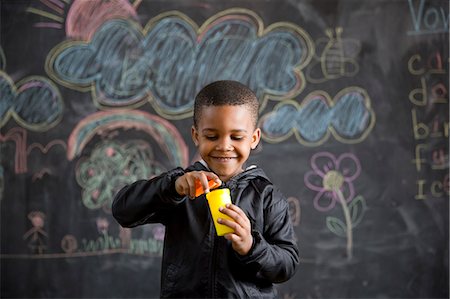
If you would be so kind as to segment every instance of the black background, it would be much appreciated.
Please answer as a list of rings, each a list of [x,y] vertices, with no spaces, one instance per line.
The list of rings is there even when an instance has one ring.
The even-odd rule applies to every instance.
[[[418,140],[414,136],[411,109],[417,109],[421,121],[431,127],[436,116],[442,117],[448,126],[448,96],[445,104],[429,104],[425,107],[415,107],[408,97],[410,91],[420,86],[420,77],[408,72],[408,61],[415,53],[427,57],[438,50],[442,55],[445,74],[425,74],[428,84],[443,83],[448,91],[448,30],[425,34],[408,34],[413,28],[411,5],[417,10],[422,2],[425,8],[440,7],[449,22],[448,1],[390,0],[366,1],[325,0],[301,1],[143,1],[139,5],[137,11],[139,22],[143,27],[153,17],[171,10],[179,10],[200,25],[216,13],[232,7],[246,8],[259,15],[266,27],[275,22],[290,22],[304,29],[314,41],[325,36],[325,29],[343,27],[343,37],[359,41],[361,48],[355,59],[360,69],[356,75],[327,80],[320,83],[307,82],[305,89],[293,99],[299,103],[310,93],[319,90],[325,91],[332,97],[346,87],[357,86],[366,90],[376,117],[375,125],[366,138],[357,143],[343,143],[331,137],[317,147],[300,144],[294,136],[276,144],[263,140],[249,160],[261,166],[283,193],[299,203],[295,228],[301,252],[302,262],[294,278],[278,287],[283,298],[449,298],[449,259],[448,136]],[[63,148],[55,147],[46,153],[33,152],[28,156],[26,173],[15,173],[15,142],[1,140],[0,153],[3,184],[1,191],[1,297],[8,298],[156,298],[159,293],[160,254],[136,254],[110,251],[87,254],[64,254],[60,241],[69,234],[81,239],[94,240],[99,237],[95,221],[100,217],[109,220],[109,235],[117,237],[120,229],[107,210],[87,209],[81,201],[83,191],[74,176],[78,160],[89,155],[102,137],[96,136],[84,149],[81,156],[69,161]],[[353,229],[353,257],[348,259],[346,253],[346,239],[336,236],[326,226],[326,216],[342,217],[342,210],[338,207],[324,214],[313,207],[314,192],[305,187],[304,176],[310,169],[310,159],[317,152],[328,152],[337,157],[349,152],[359,159],[362,170],[354,185],[356,194],[365,197],[367,208],[360,224]],[[15,83],[29,76],[49,77],[44,66],[49,52],[67,38],[64,30],[33,27],[40,17],[26,10],[31,6],[44,10],[45,6],[37,1],[2,0],[0,4],[1,14],[1,45],[5,58],[3,70]],[[94,106],[91,93],[69,88],[55,82],[65,103],[62,119],[55,127],[41,132],[27,130],[27,147],[34,143],[47,144],[53,140],[67,140],[74,127],[87,116],[107,108]],[[45,213],[46,250],[41,254],[31,251],[23,237],[32,226],[26,215],[33,211]],[[191,118],[169,121],[178,129],[189,149],[189,161],[195,160],[197,154],[190,137]],[[444,149],[448,166],[441,170],[431,169],[432,149]],[[422,157],[427,160],[418,172],[413,162],[415,146],[425,142],[429,147]],[[433,182],[447,180],[446,191],[439,196],[432,196],[429,185]],[[117,139],[123,142],[136,138],[146,139],[142,134],[119,130]],[[425,200],[416,200],[417,180],[426,179]],[[135,238],[146,238],[154,227],[135,228],[132,233]],[[12,117],[0,129],[3,136],[19,125]],[[261,115],[270,112],[278,102],[269,100]],[[147,103],[137,108],[152,114],[159,114]],[[44,167],[52,170],[38,179],[33,176]],[[166,169],[173,167],[166,158],[160,157]],[[155,150],[156,161],[161,153]],[[64,8],[66,13],[70,8],[70,3]]]

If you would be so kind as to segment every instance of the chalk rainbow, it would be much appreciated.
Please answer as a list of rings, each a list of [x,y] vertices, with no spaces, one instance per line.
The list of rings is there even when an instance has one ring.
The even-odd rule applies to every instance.
[[[115,110],[113,111],[103,111],[92,114],[79,122],[69,137],[67,151],[67,159],[72,160],[80,154],[86,145],[96,134],[118,129],[132,129],[144,131],[150,135],[159,145],[168,158],[176,164],[175,166],[187,166],[188,162],[188,149],[183,139],[176,128],[169,122],[162,118],[139,110]]]

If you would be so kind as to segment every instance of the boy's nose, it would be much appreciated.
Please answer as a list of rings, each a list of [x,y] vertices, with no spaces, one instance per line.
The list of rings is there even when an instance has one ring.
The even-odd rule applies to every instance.
[[[228,151],[233,149],[233,145],[232,147],[230,140],[226,139],[227,138],[223,138],[217,141],[219,142],[216,145],[216,150],[224,151]]]

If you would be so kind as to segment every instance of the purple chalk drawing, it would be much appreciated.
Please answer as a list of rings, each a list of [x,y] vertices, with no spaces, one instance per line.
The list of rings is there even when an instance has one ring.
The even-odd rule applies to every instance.
[[[311,158],[311,170],[306,173],[304,177],[305,186],[317,193],[313,200],[315,208],[321,212],[327,212],[333,209],[338,202],[341,205],[344,213],[345,222],[336,217],[328,216],[326,220],[327,226],[332,232],[339,236],[347,238],[347,257],[350,261],[352,257],[353,237],[352,228],[359,224],[366,209],[366,204],[364,199],[361,195],[355,197],[354,182],[359,176],[361,172],[361,166],[357,157],[351,153],[345,153],[336,158],[333,153],[325,152],[321,152],[314,154]]]

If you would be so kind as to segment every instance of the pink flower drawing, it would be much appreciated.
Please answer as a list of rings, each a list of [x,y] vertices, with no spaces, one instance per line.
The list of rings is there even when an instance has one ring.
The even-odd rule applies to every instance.
[[[305,185],[310,189],[318,192],[314,198],[314,207],[318,210],[324,212],[328,211],[334,208],[337,202],[339,203],[339,192],[342,195],[346,203],[350,203],[354,197],[354,190],[353,181],[360,175],[361,169],[359,161],[356,156],[350,153],[345,153],[336,158],[332,153],[326,152],[321,152],[314,154],[311,158],[311,170],[305,174],[304,179]]]

